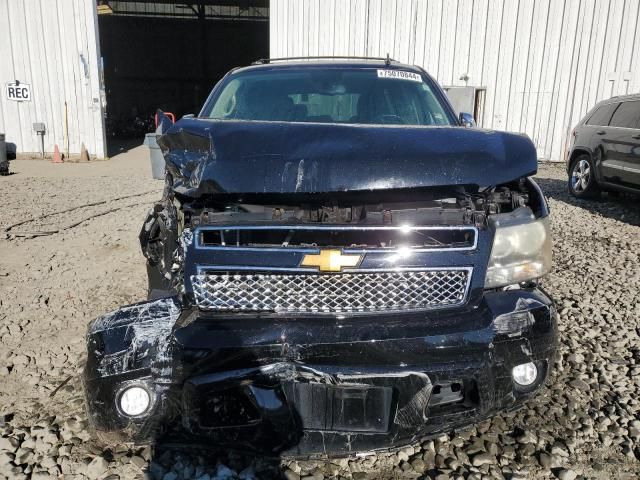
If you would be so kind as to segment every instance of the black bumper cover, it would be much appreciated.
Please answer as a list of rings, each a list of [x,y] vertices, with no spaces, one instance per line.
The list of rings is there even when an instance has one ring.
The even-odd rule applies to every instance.
[[[550,299],[540,288],[487,292],[478,304],[454,310],[369,316],[297,317],[242,315],[207,316],[195,309],[184,309],[177,298],[160,299],[123,308],[92,321],[88,334],[88,356],[84,381],[90,422],[102,436],[114,441],[156,442],[167,430],[193,441],[290,456],[321,454],[338,455],[392,448],[469,425],[501,412],[518,408],[540,388],[553,364],[557,338],[556,314]],[[149,411],[136,418],[126,417],[117,406],[120,393],[129,385],[144,385],[153,399]],[[534,361],[539,368],[539,380],[531,388],[520,388],[511,379],[513,366]]]

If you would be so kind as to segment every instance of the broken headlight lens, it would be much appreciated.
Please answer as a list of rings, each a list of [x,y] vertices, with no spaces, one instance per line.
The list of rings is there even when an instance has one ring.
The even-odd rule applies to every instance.
[[[542,277],[550,271],[552,262],[552,247],[550,227],[548,217],[515,225],[501,226],[498,221],[495,226],[495,233],[492,250],[485,281],[485,288],[494,288],[529,281]]]

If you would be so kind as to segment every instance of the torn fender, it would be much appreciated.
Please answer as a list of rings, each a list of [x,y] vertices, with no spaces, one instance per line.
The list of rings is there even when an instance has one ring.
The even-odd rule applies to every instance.
[[[456,127],[384,126],[197,119],[187,118],[176,122],[158,141],[163,151],[175,192],[190,197],[224,193],[239,194],[273,193],[277,194],[383,190],[425,187],[489,186],[502,184],[535,174],[537,167],[536,150],[527,136],[511,133]]]
[[[172,417],[178,413],[175,397],[171,392],[172,381],[175,376],[172,335],[174,326],[181,312],[181,304],[176,296],[127,306],[97,318],[90,323],[87,334],[87,361],[84,372],[84,384],[89,420],[105,441],[119,441],[123,438],[146,441],[155,438]],[[124,388],[134,384],[142,386],[149,392],[151,398],[150,413],[140,418],[127,418],[119,411],[117,399]],[[107,437],[111,433],[115,438]]]
[[[123,307],[113,312],[100,316],[90,323],[88,331],[89,351],[99,352],[99,355],[89,357],[93,363],[90,370],[101,376],[108,376],[141,369],[149,369],[156,377],[171,376],[170,355],[170,336],[181,311],[180,303],[176,297],[170,297]]]

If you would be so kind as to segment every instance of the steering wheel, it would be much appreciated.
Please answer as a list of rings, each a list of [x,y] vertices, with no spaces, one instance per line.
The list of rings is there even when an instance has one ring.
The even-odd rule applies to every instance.
[[[389,124],[407,124],[407,122],[401,117],[397,115],[391,114],[381,114],[374,117],[373,120],[374,123]]]

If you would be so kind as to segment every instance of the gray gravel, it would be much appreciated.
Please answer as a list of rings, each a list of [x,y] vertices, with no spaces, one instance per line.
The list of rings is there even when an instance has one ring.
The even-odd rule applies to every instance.
[[[497,417],[472,428],[391,453],[327,461],[290,462],[240,456],[230,453],[182,452],[168,449],[117,445],[107,451],[92,442],[84,416],[79,375],[82,364],[86,323],[98,314],[145,297],[144,264],[136,238],[145,211],[160,192],[162,183],[151,180],[144,147],[106,162],[87,165],[54,165],[33,161],[13,162],[14,175],[0,178],[0,227],[90,203],[104,202],[26,223],[11,230],[21,235],[56,230],[61,233],[30,238],[10,235],[0,241],[0,478],[131,479],[236,479],[275,478],[297,479],[350,478],[523,479],[636,478],[640,477],[640,304],[637,293],[640,282],[640,215],[635,198],[625,196],[594,201],[579,201],[568,198],[562,165],[541,165],[538,180],[549,197],[555,241],[555,269],[543,284],[556,300],[560,316],[561,354],[548,387],[520,412]],[[113,200],[133,193],[139,196]]]

